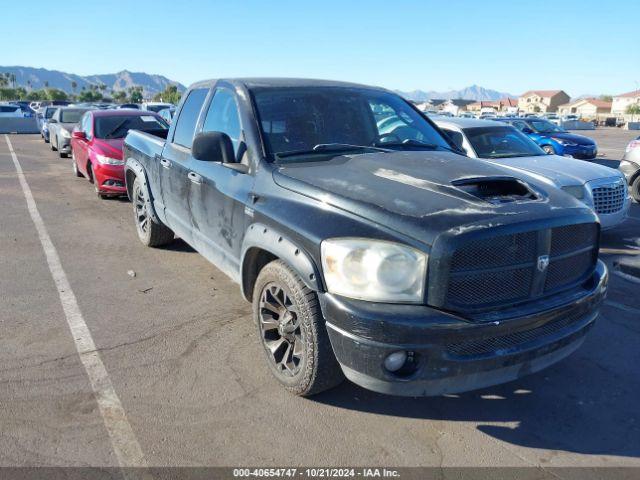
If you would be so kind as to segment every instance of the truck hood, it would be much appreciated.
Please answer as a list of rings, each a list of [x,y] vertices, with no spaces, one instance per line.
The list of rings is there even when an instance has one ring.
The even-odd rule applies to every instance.
[[[513,175],[517,175],[518,170],[524,171],[535,176],[539,175],[552,181],[557,187],[576,185],[582,185],[593,180],[607,178],[620,178],[621,174],[617,170],[601,165],[585,161],[568,158],[555,155],[542,155],[537,156],[491,159],[486,161],[511,169]]]
[[[521,176],[540,195],[538,200],[513,201],[496,204],[476,197],[453,185],[452,181],[483,177],[517,177],[512,169],[506,169],[494,164],[446,152],[393,152],[338,156],[328,161],[298,163],[278,166],[273,173],[274,181],[282,187],[352,213],[366,219],[431,245],[437,235],[445,231],[460,232],[551,217],[576,214],[570,209],[576,209],[596,221],[595,217],[585,205],[564,192],[525,175]]]

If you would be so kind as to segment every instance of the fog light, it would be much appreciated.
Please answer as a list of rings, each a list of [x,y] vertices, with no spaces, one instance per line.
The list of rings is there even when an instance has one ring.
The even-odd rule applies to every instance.
[[[384,362],[384,366],[387,370],[391,372],[395,372],[401,369],[404,365],[407,359],[407,353],[404,351],[398,351],[392,353],[385,358]]]

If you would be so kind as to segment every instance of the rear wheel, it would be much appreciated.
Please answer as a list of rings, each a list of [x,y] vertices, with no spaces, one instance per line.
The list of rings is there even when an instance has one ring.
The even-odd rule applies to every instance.
[[[133,195],[133,210],[137,233],[139,238],[143,244],[152,247],[162,246],[171,242],[175,239],[173,231],[163,224],[154,220],[150,212],[151,207],[150,202],[145,189],[138,178],[136,178],[132,187]]]
[[[76,177],[81,177],[83,176],[81,172],[79,171],[74,153],[72,149],[72,166],[73,172]]]
[[[59,153],[59,157],[62,158],[67,158],[68,156],[68,154],[60,151]]]
[[[634,180],[631,185],[631,194],[633,198],[636,202],[640,203],[640,174],[638,174]]]
[[[556,153],[554,147],[551,145],[546,145],[542,146],[543,151],[548,154],[554,154]]]
[[[269,367],[276,378],[287,390],[296,395],[305,396],[313,395],[334,387],[341,383],[344,377],[332,349],[315,292],[309,289],[289,266],[280,260],[275,260],[261,270],[255,284],[253,298],[253,314]]]

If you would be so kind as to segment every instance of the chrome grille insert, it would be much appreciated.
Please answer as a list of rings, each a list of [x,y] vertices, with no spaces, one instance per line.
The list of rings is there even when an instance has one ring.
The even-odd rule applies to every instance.
[[[592,193],[595,210],[598,214],[611,214],[620,211],[623,207],[625,198],[626,190],[624,183],[617,182],[612,184],[599,186],[592,189]]]

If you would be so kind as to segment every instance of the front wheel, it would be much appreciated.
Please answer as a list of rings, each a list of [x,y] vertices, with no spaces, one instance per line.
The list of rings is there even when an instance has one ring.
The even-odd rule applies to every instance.
[[[50,139],[50,147],[52,151],[57,151],[57,147],[54,144],[54,140],[52,136]]]
[[[542,145],[542,150],[547,154],[552,155],[556,153],[554,147],[551,145],[544,145],[543,147]]]
[[[172,242],[174,238],[174,232],[161,222],[156,222],[152,217],[150,211],[150,199],[147,197],[146,190],[141,183],[140,179],[136,178],[132,187],[133,195],[133,208],[134,218],[139,239],[145,245],[151,247],[158,247]]]
[[[631,195],[634,200],[639,203],[640,203],[640,175],[639,173],[634,180],[631,185]]]
[[[276,378],[287,390],[296,395],[310,396],[335,387],[343,381],[344,377],[332,349],[315,292],[309,289],[289,266],[280,260],[275,260],[263,268],[259,274],[254,287],[253,302],[253,315],[269,367]]]

